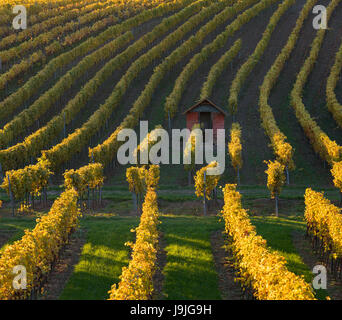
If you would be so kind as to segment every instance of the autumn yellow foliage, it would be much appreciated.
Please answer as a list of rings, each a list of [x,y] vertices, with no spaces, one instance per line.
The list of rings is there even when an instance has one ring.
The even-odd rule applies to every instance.
[[[104,181],[103,168],[102,164],[98,163],[93,163],[75,170],[74,169],[68,170],[64,173],[64,185],[66,189],[70,189],[74,188],[78,192],[80,197],[86,192],[87,188],[94,189],[102,186]]]
[[[242,168],[243,161],[242,158],[242,154],[241,133],[241,126],[237,123],[233,123],[232,126],[230,134],[230,141],[228,144],[228,148],[233,167],[237,170]]]
[[[148,170],[145,166],[139,167],[131,167],[126,170],[126,177],[129,184],[129,188],[130,192],[137,194],[142,194],[149,188],[157,188],[159,182],[160,174],[160,169],[158,165],[150,165]]]
[[[159,165],[150,165],[145,178],[146,179],[146,183],[147,189],[154,189],[154,190],[158,188],[158,186],[160,178],[160,169]]]
[[[338,162],[335,162],[333,165],[332,170],[331,168],[331,173],[334,179],[333,181],[336,188],[340,189],[341,193],[342,191],[342,161]]]
[[[285,176],[284,172],[285,168],[281,163],[276,160],[274,161],[265,161],[265,162],[268,166],[267,170],[265,172],[267,175],[267,186],[271,194],[272,199],[273,198],[280,195],[283,184],[284,186],[285,180]]]
[[[145,178],[146,174],[146,170],[145,166],[141,167],[131,167],[126,170],[126,178],[129,185],[129,189],[131,193],[132,192],[136,194],[141,194],[145,191],[146,187],[146,183]]]
[[[275,252],[270,251],[267,247],[267,243],[261,236],[257,235],[255,228],[249,220],[247,211],[242,207],[241,200],[241,194],[236,191],[236,185],[227,184],[223,190],[224,194],[224,206],[222,211],[222,215],[225,223],[225,231],[228,237],[229,247],[233,254],[235,267],[239,275],[237,279],[245,289],[250,289],[257,300],[315,300],[313,291],[310,285],[304,281],[303,277],[299,277],[287,269],[285,258]]]
[[[39,289],[42,281],[51,269],[53,263],[57,258],[60,250],[69,240],[69,236],[73,230],[77,227],[78,219],[80,212],[77,203],[78,194],[73,188],[62,193],[60,197],[56,200],[48,214],[38,219],[35,227],[32,231],[26,230],[24,235],[21,239],[6,247],[0,257],[0,300],[15,299],[25,299],[30,297],[31,289]],[[15,275],[12,274],[13,268],[18,265],[25,266],[27,273],[27,290],[15,290],[12,283]]]
[[[5,177],[0,187],[6,191],[9,196],[10,194],[10,189],[14,199],[23,201],[28,194],[35,196],[40,195],[42,189],[47,187],[49,179],[52,174],[50,167],[50,162],[41,160],[37,164],[24,167],[26,168],[15,170],[11,170],[6,172]]]
[[[195,177],[194,176],[195,182],[195,193],[197,197],[203,197],[204,195],[204,190],[205,188],[205,193],[206,199],[210,200],[212,191],[216,188],[221,177],[220,175],[210,175],[206,174],[206,179],[204,183],[204,174],[207,170],[207,169],[216,167],[219,164],[215,161],[213,161],[213,162],[197,171]]]
[[[329,252],[331,257],[336,258],[342,258],[342,221],[341,208],[337,207],[324,197],[324,193],[316,192],[309,188],[305,191],[305,219],[310,233],[317,237],[322,241],[325,251]]]
[[[153,166],[148,173],[149,178],[147,183],[148,187],[144,202],[139,225],[134,231],[136,232],[136,241],[134,245],[128,243],[132,248],[132,257],[128,266],[123,268],[119,284],[114,284],[109,292],[109,300],[146,300],[151,298],[154,291],[153,278],[156,268],[156,264],[159,234],[158,230],[159,218],[157,199],[157,195],[155,189],[157,186],[159,178],[159,166]]]

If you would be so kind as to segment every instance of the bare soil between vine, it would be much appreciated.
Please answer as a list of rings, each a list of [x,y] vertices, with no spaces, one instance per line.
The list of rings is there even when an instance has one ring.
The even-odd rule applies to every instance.
[[[42,296],[38,298],[41,300],[58,300],[64,289],[64,288],[73,272],[75,266],[79,261],[83,246],[86,242],[86,235],[84,230],[79,230],[74,233],[70,241],[61,252],[60,256],[53,269],[49,275],[46,283],[42,289]]]
[[[242,290],[239,284],[235,280],[234,269],[231,264],[227,259],[229,256],[227,252],[224,247],[224,239],[222,235],[222,231],[220,230],[213,233],[211,237],[211,243],[214,259],[215,265],[219,280],[218,284],[222,299],[225,300],[243,300],[243,295]]]
[[[154,292],[152,298],[154,300],[162,300],[166,298],[165,294],[163,292],[163,287],[164,277],[163,270],[167,262],[167,254],[165,250],[166,246],[166,242],[164,238],[164,236],[162,232],[160,232],[159,237],[159,245],[157,254],[156,271],[153,277],[153,282]]]

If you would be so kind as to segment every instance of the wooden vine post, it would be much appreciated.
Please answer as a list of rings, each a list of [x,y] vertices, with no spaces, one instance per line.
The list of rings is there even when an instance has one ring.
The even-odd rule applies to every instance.
[[[168,118],[169,132],[171,133],[172,128],[171,124],[171,120],[170,111],[168,111]]]
[[[87,186],[87,190],[88,200],[88,210],[90,210],[90,190],[89,186]]]
[[[93,202],[92,209],[95,210],[95,205],[96,199],[95,192],[95,188],[93,188],[92,191],[92,198]]]
[[[289,172],[288,166],[287,165],[285,169],[286,171],[286,182],[288,186],[290,185],[290,181]]]
[[[213,193],[215,204],[216,206],[218,202],[217,191],[217,186],[215,186],[214,190],[213,188]]]
[[[275,195],[275,209],[276,217],[279,217],[279,208],[278,210],[279,206],[278,205],[279,197],[277,192]]]

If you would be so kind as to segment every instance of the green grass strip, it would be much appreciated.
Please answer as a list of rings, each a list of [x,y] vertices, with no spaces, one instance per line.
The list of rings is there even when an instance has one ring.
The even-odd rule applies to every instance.
[[[164,277],[164,288],[163,292],[167,299],[201,300],[199,299],[218,300],[222,299],[218,287],[218,276],[215,269],[210,239],[211,233],[224,227],[219,223],[217,217],[170,216],[161,217],[162,222],[161,229],[164,235],[167,245],[165,249],[167,253],[167,262],[163,271]]]

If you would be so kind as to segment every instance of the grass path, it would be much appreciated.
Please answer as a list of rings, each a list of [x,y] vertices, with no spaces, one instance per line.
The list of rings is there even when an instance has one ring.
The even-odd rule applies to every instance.
[[[167,253],[167,264],[163,271],[165,277],[164,284],[164,293],[167,299],[221,299],[218,287],[218,278],[214,265],[210,242],[210,234],[221,227],[216,217],[168,216],[162,216],[161,230],[164,234],[167,245],[165,249]],[[80,225],[88,230],[86,243],[83,248],[80,260],[75,269],[60,298],[68,300],[75,299],[98,299],[102,300],[107,298],[107,292],[113,283],[118,283],[122,267],[127,265],[129,261],[129,248],[123,245],[126,241],[133,241],[133,234],[129,231],[138,225],[139,220],[135,217],[115,217],[103,218],[94,217],[84,219]]]
[[[164,293],[167,299],[198,300],[205,299],[212,300],[221,299],[221,295],[218,288],[218,276],[215,268],[210,239],[211,233],[222,228],[222,226],[218,221],[217,217],[170,216],[166,216],[161,219],[162,223],[161,228],[167,245],[165,249],[167,253],[167,262],[163,272],[165,277],[164,282]]]
[[[25,229],[32,229],[35,225],[35,219],[29,218],[9,218],[1,219],[0,217],[0,235],[4,235],[9,234],[9,236],[6,241],[2,246],[0,244],[0,255],[3,250],[4,250],[6,246],[12,243],[17,240],[21,239],[24,234]]]
[[[87,240],[82,252],[80,260],[59,299],[71,300],[75,299],[84,300],[103,300],[108,298],[108,293],[113,283],[118,283],[121,273],[122,267],[127,265],[129,261],[129,247],[123,245],[128,241],[133,241],[133,234],[129,231],[138,225],[138,218],[132,218],[112,217],[108,218],[90,217],[84,219],[81,224],[87,231]]]
[[[299,254],[293,243],[293,232],[296,231],[300,233],[304,238],[306,223],[298,219],[294,219],[270,217],[252,217],[252,222],[256,227],[257,233],[267,240],[268,245],[271,249],[276,251],[286,259],[288,270],[298,275],[303,275],[306,282],[311,283],[313,279],[313,275],[308,266],[304,263],[303,259]],[[315,290],[316,298],[321,299],[325,299],[328,295],[327,290]]]

